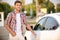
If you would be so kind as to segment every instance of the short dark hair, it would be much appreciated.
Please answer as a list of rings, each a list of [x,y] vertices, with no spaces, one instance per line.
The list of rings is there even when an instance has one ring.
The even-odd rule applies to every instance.
[[[22,6],[22,2],[20,1],[15,1],[14,5],[16,5],[16,3],[20,3]]]

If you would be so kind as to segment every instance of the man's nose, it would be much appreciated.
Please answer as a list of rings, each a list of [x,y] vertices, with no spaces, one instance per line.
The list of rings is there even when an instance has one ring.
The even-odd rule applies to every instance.
[[[19,5],[18,7],[20,7]]]

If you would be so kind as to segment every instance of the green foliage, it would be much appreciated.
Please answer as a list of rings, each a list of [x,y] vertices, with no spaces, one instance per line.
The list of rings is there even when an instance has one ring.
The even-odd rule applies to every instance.
[[[53,3],[51,2],[49,2],[47,6],[47,11],[49,14],[52,10],[53,13],[55,13],[55,7]]]
[[[25,8],[26,12],[27,11],[26,15],[29,16],[30,14],[30,5],[26,5]]]
[[[31,5],[27,5],[25,9],[27,12],[27,14],[25,15],[29,16],[30,14],[30,7],[33,11],[33,17],[36,16],[36,6],[33,4],[29,4]]]
[[[32,7],[33,13],[33,17],[37,16],[36,15],[36,6],[35,5],[31,5]]]
[[[53,14],[55,11],[54,4],[48,0],[47,1],[45,0],[39,0],[38,3],[39,1],[39,5],[43,8],[47,8],[47,13],[50,13],[52,10]]]
[[[57,9],[57,12],[60,12],[60,4],[58,4],[57,7],[56,11]]]
[[[4,11],[2,10],[4,9],[0,8],[0,12]]]
[[[45,0],[38,0],[39,5],[40,4],[45,2]]]
[[[13,8],[11,8],[11,7],[8,3],[2,2],[0,2],[0,12],[4,12],[4,18],[6,18],[7,14],[13,10]]]

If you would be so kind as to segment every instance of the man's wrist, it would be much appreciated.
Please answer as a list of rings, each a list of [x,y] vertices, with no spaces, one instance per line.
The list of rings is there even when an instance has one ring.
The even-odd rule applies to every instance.
[[[12,36],[15,36],[17,34],[13,31],[11,32]]]

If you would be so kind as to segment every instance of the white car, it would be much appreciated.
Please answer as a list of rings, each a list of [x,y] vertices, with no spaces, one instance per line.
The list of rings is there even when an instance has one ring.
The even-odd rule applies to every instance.
[[[60,14],[50,14],[43,16],[36,24],[33,30],[35,30],[33,31],[37,34],[37,38],[35,38],[31,32],[27,30],[25,34],[26,39],[29,40],[60,40]]]

